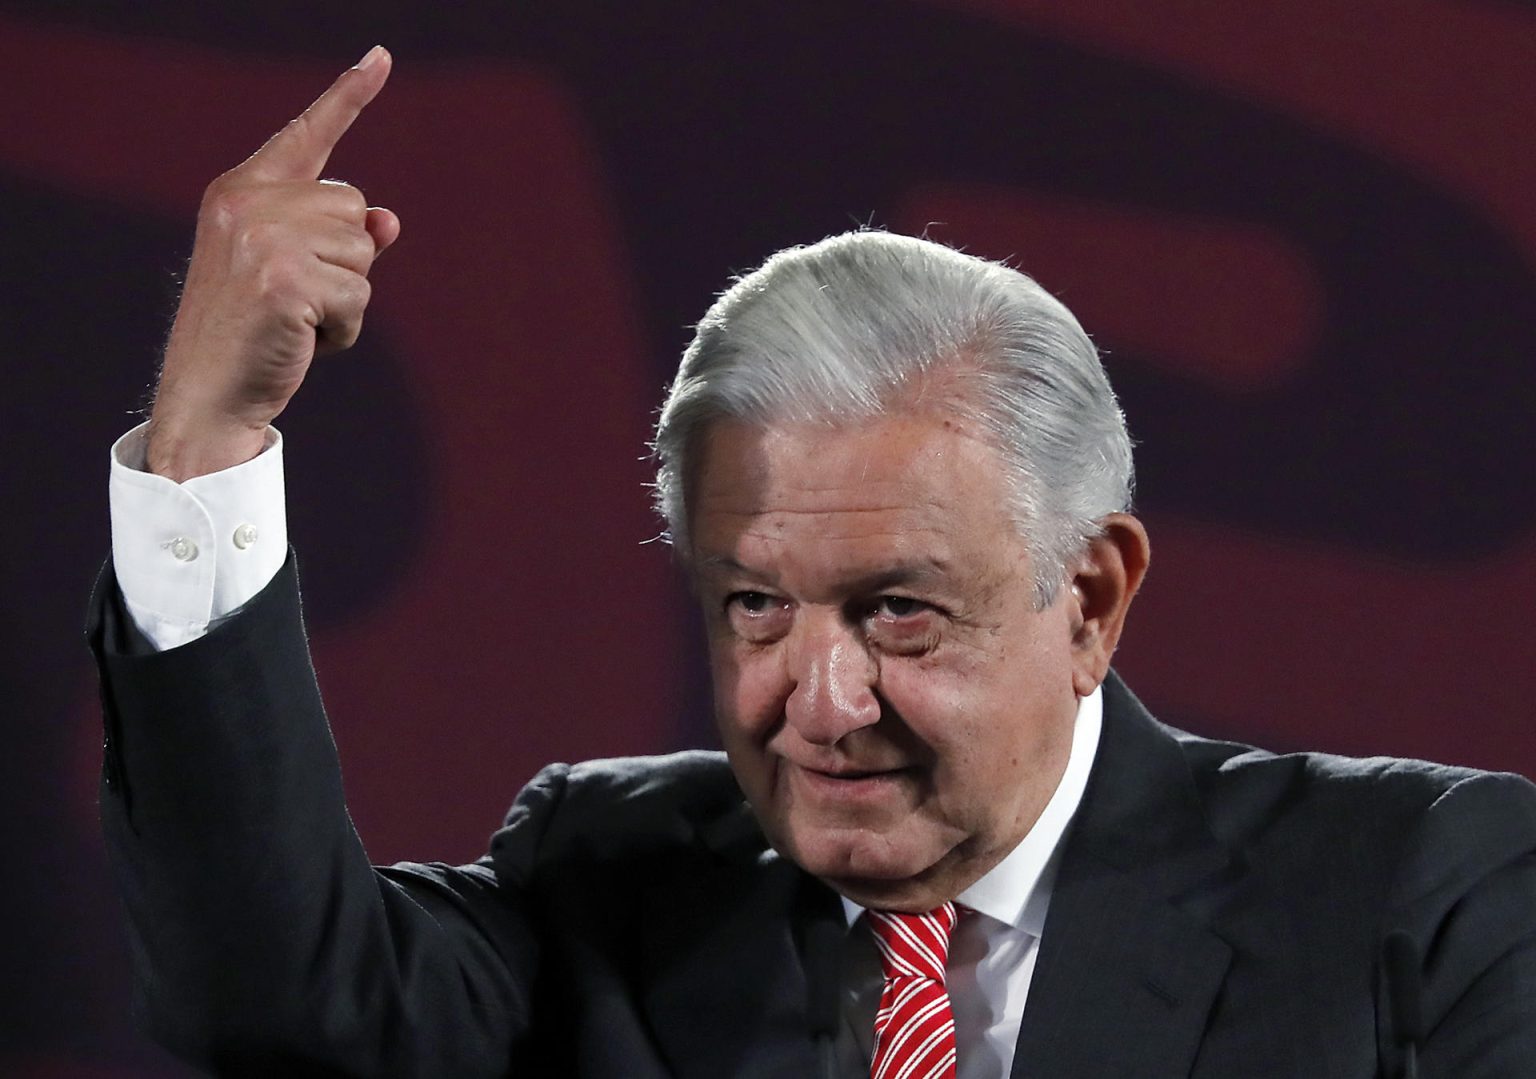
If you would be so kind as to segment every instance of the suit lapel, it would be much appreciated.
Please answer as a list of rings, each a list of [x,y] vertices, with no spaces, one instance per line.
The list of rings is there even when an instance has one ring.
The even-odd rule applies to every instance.
[[[679,1077],[814,1075],[816,1060],[809,1024],[804,929],[816,920],[843,916],[835,894],[767,847],[745,803],[739,812],[707,829],[701,837],[709,867],[658,873],[658,884],[644,897],[643,1005],[660,1048],[673,1073]]]
[[[1189,1074],[1212,1004],[1230,962],[1231,948],[1210,928],[1214,915],[1239,873],[1208,829],[1183,753],[1173,735],[1157,724],[1113,673],[1105,684],[1105,721],[1092,777],[1064,846],[1015,1055],[1013,1078],[1039,1077],[1183,1076]]]

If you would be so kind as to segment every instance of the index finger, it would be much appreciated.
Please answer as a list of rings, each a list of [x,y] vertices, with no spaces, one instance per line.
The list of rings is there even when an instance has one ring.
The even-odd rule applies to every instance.
[[[303,112],[270,138],[241,168],[272,179],[318,179],[338,141],[383,86],[391,69],[392,57],[381,45],[375,45],[354,67],[347,70]]]

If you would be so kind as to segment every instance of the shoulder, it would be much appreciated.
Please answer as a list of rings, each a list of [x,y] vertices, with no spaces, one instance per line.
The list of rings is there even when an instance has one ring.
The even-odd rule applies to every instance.
[[[1328,891],[1329,885],[1404,897],[1444,888],[1450,895],[1491,874],[1536,861],[1536,786],[1522,776],[1410,759],[1383,757],[1356,758],[1317,752],[1276,753],[1163,728],[1184,757],[1209,829],[1221,844],[1262,875],[1275,877],[1278,886],[1292,872]]]
[[[1530,986],[1536,978],[1536,787],[1522,777],[1415,760],[1273,752],[1178,731],[1155,721],[1120,682],[1107,685],[1099,791],[1084,802],[1096,851],[1111,851],[1103,860],[1174,899],[1182,914],[1206,925],[1232,952],[1222,992],[1232,1008],[1250,1008],[1253,1001],[1296,1001],[1273,1015],[1304,1046],[1383,1036],[1380,968],[1384,940],[1402,934],[1421,957],[1426,1048],[1449,1074],[1514,1074],[1535,1046],[1519,1032],[1532,1030]]]
[[[1531,1048],[1531,986],[1536,978],[1536,786],[1520,776],[1382,756],[1360,759],[1317,753],[1276,754],[1213,744],[1183,734],[1175,735],[1186,754],[1212,832],[1231,855],[1238,883],[1224,929],[1244,946],[1310,986],[1344,986],[1361,971],[1376,969],[1388,936],[1405,935],[1420,971],[1429,1045],[1450,1074],[1514,1074]],[[1295,954],[1277,959],[1276,940]],[[1333,1007],[1349,1008],[1348,997],[1338,996]]]
[[[492,856],[500,873],[554,859],[596,862],[689,851],[720,845],[732,832],[743,831],[749,840],[758,833],[723,752],[687,751],[667,755],[604,759],[546,766],[520,792],[492,843]]]
[[[1212,823],[1232,839],[1288,824],[1331,822],[1338,839],[1365,834],[1387,842],[1434,824],[1454,829],[1497,822],[1509,838],[1523,837],[1536,845],[1536,786],[1521,776],[1416,760],[1385,757],[1356,758],[1317,752],[1278,753],[1206,739],[1168,728],[1189,763],[1190,775],[1211,813]]]
[[[1225,850],[1250,865],[1277,867],[1280,873],[1306,868],[1310,879],[1334,875],[1374,877],[1379,888],[1397,873],[1414,873],[1414,865],[1437,865],[1470,876],[1536,851],[1536,786],[1523,777],[1417,760],[1382,757],[1356,758],[1317,752],[1277,753],[1230,741],[1210,739],[1160,724],[1118,680],[1106,686],[1106,742],[1113,736],[1120,746],[1115,767],[1123,773],[1155,758],[1161,782],[1186,785],[1208,831]]]

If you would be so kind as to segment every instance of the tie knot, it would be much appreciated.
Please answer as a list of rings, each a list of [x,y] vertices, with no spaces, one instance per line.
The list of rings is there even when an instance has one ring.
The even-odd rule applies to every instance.
[[[952,932],[958,921],[958,912],[954,902],[949,902],[928,913],[914,914],[868,910],[868,921],[875,938],[886,980],[909,975],[924,977],[943,983]]]

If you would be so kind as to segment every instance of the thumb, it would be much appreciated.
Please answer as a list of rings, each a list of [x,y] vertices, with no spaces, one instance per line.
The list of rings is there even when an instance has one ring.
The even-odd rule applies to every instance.
[[[380,207],[369,207],[366,214],[365,227],[375,245],[375,259],[397,240],[401,230],[401,224],[397,215],[391,210]]]

